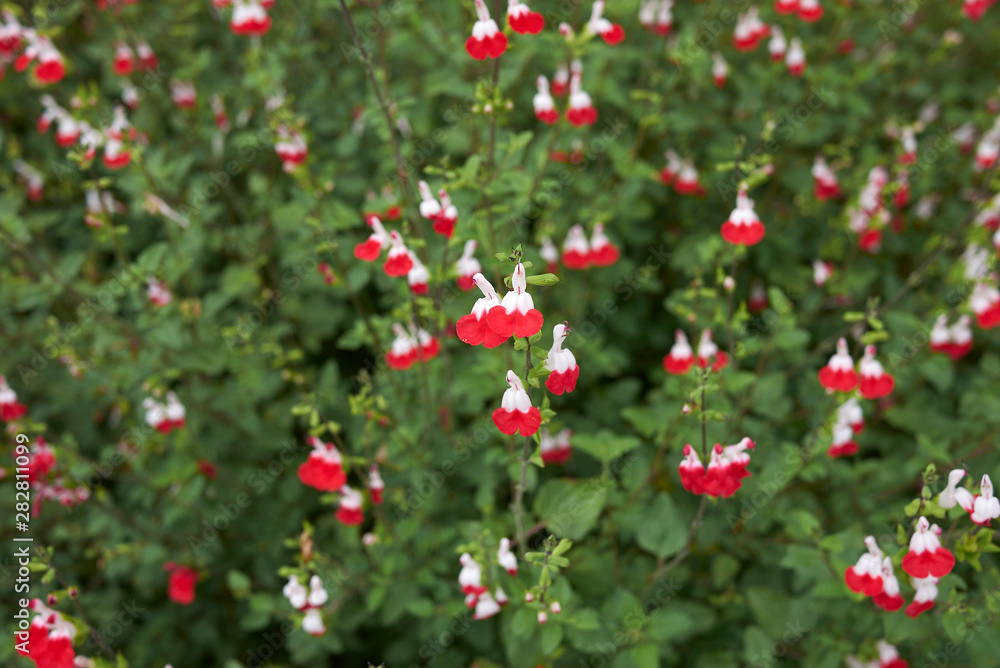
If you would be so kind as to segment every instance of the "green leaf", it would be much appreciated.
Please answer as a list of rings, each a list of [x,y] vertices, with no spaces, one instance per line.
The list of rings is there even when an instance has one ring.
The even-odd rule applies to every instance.
[[[690,523],[682,519],[670,497],[665,494],[658,494],[642,513],[636,536],[636,540],[640,547],[660,558],[664,558],[674,555],[683,548],[686,543],[690,527]]]

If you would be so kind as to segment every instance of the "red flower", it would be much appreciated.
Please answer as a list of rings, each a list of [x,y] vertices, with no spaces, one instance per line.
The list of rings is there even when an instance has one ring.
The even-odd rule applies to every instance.
[[[827,365],[821,369],[818,374],[819,381],[822,386],[829,390],[844,392],[852,392],[858,383],[858,375],[854,368],[853,360],[848,352],[846,340],[842,337],[837,343],[837,351],[830,359]]]
[[[670,351],[663,359],[663,366],[666,372],[673,375],[684,375],[691,369],[694,363],[694,358],[692,349],[685,334],[682,330],[678,329],[675,333],[675,342]]]
[[[180,566],[172,562],[167,562],[163,568],[170,573],[168,580],[168,595],[171,600],[181,605],[190,605],[195,599],[195,586],[199,578],[198,572],[191,568],[186,566]]]
[[[482,0],[475,0],[475,4],[478,18],[474,25],[472,34],[468,39],[465,46],[468,54],[475,59],[480,60],[488,58],[499,58],[505,51],[507,47],[507,37],[499,29],[496,23],[491,17],[488,9]]]
[[[741,188],[737,197],[737,206],[730,215],[728,220],[722,224],[721,234],[725,241],[734,245],[744,245],[749,246],[754,245],[763,239],[765,232],[764,226],[755,212],[753,200],[749,199],[745,189]]]
[[[868,551],[860,557],[855,565],[848,567],[845,571],[845,582],[850,589],[856,593],[862,593],[867,596],[875,596],[883,592],[882,568],[884,555],[878,547],[874,537],[868,536],[864,541]]]
[[[527,5],[519,0],[511,0],[508,5],[507,14],[509,24],[512,30],[520,34],[539,34],[544,27],[545,22],[542,14],[537,12],[531,11]]]
[[[298,467],[298,476],[301,482],[320,491],[329,492],[338,490],[346,483],[346,474],[343,469],[341,456],[335,446],[331,443],[325,443],[315,437],[311,436],[305,440],[313,449],[306,461]]]
[[[892,375],[884,371],[881,363],[874,359],[875,346],[870,345],[865,348],[865,354],[860,363],[860,392],[866,399],[875,399],[884,397],[890,394],[894,387],[894,379]]]
[[[911,539],[908,553],[903,557],[902,564],[903,570],[914,578],[943,577],[950,573],[955,563],[955,558],[952,553],[941,545],[938,537],[940,530],[937,525],[931,526],[925,517],[921,517],[918,521],[916,529]]]
[[[506,338],[513,335],[519,338],[525,338],[535,335],[540,331],[543,324],[543,316],[534,306],[532,297],[526,290],[527,285],[524,264],[518,263],[513,271],[511,279],[512,290],[505,294],[501,301],[499,306],[492,306],[486,315],[486,320],[490,328],[497,334]]]
[[[555,325],[553,332],[553,343],[543,366],[550,371],[545,383],[548,390],[554,394],[559,395],[572,392],[575,388],[580,371],[575,358],[572,352],[562,348],[562,344],[570,331],[563,323]]]
[[[337,520],[346,526],[357,526],[363,523],[362,498],[360,493],[346,485],[341,488],[342,497],[335,515]]]
[[[537,431],[541,423],[541,415],[539,409],[531,405],[530,397],[524,389],[521,380],[514,371],[508,370],[506,378],[509,387],[503,394],[501,407],[496,409],[492,415],[494,423],[501,432],[508,435],[518,433],[522,436],[531,436]]]

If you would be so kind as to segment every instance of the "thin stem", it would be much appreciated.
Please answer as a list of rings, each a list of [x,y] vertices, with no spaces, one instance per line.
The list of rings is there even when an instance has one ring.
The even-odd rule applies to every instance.
[[[526,551],[527,538],[524,530],[523,517],[524,511],[523,502],[526,485],[527,467],[531,452],[531,436],[525,437],[520,464],[520,474],[512,510],[514,515],[517,537],[517,545],[522,558]],[[531,366],[531,347],[529,343],[525,356],[525,389],[530,398],[530,385],[527,381]]]

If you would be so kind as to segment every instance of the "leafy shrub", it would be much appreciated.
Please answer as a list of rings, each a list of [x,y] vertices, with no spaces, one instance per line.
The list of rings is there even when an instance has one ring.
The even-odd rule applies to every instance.
[[[429,0],[297,3],[60,0],[4,4],[0,222],[0,331],[4,339],[0,409],[9,434],[3,484],[18,516],[4,538],[33,537],[29,578],[14,555],[2,562],[3,586],[15,588],[8,630],[33,617],[36,665],[153,666],[582,666],[895,665],[893,645],[911,665],[996,665],[999,575],[988,477],[1000,461],[1000,348],[995,268],[998,37],[985,4],[780,2],[755,9],[748,3],[613,3],[536,0],[530,10]],[[31,665],[4,642],[4,665]]]

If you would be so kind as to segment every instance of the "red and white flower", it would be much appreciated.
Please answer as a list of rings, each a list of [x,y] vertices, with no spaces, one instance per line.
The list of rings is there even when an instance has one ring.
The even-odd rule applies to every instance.
[[[185,409],[173,392],[167,392],[167,404],[161,403],[152,398],[146,398],[143,402],[143,407],[146,411],[145,416],[145,422],[166,436],[174,430],[184,428],[186,422]]]
[[[564,429],[554,435],[550,435],[547,430],[543,429],[541,433],[541,442],[540,447],[543,463],[547,465],[564,464],[569,460],[572,455],[572,448],[571,441],[572,431],[569,429]]]
[[[868,399],[876,399],[884,397],[890,394],[894,388],[895,382],[894,377],[883,369],[882,364],[875,359],[875,345],[867,345],[865,349],[865,353],[860,363],[860,382],[859,389],[862,396]]]
[[[553,343],[543,366],[550,371],[545,383],[547,389],[554,394],[559,395],[572,392],[575,388],[580,371],[575,358],[572,352],[562,348],[562,343],[570,332],[569,328],[560,322],[553,329]]]
[[[783,61],[785,57],[788,45],[787,41],[779,26],[776,25],[771,27],[771,38],[768,44],[768,49],[772,62],[779,63]]]
[[[505,51],[507,47],[507,37],[499,28],[496,23],[491,17],[490,13],[483,0],[475,0],[475,5],[478,18],[473,27],[472,34],[468,39],[465,46],[467,53],[475,59],[480,60],[488,58],[499,58]]]
[[[757,6],[751,6],[747,12],[738,16],[733,36],[733,45],[738,51],[747,52],[755,50],[762,39],[770,34],[770,28],[760,20]]]
[[[414,266],[413,260],[413,256],[404,244],[402,238],[397,231],[393,230],[390,234],[390,248],[383,269],[386,274],[391,277],[399,277],[406,276]]]
[[[429,270],[420,261],[414,253],[410,251],[409,255],[412,265],[411,269],[407,272],[407,282],[412,293],[418,295],[426,295],[428,292]]]
[[[546,273],[555,273],[558,269],[558,263],[560,259],[559,251],[553,243],[550,237],[543,237],[539,254],[546,263]]]
[[[813,277],[814,283],[818,286],[824,285],[834,272],[834,265],[830,262],[817,259],[813,261]]]
[[[854,390],[858,383],[858,375],[854,367],[854,362],[848,351],[846,339],[842,337],[838,340],[837,351],[830,359],[827,365],[819,371],[818,376],[820,384],[829,391],[850,392]]]
[[[587,29],[590,33],[600,35],[607,44],[613,46],[621,42],[625,39],[625,32],[623,27],[619,24],[613,23],[603,17],[605,6],[605,0],[595,0],[592,9],[592,13],[587,25]]]
[[[550,125],[555,124],[558,120],[560,115],[558,110],[555,107],[554,100],[549,90],[549,83],[547,78],[543,75],[539,75],[536,80],[537,92],[533,98],[533,106],[535,115],[538,120]]]
[[[564,241],[562,251],[562,263],[567,269],[580,270],[587,268],[589,265],[591,253],[590,245],[583,229],[582,225],[577,224],[570,228]]]
[[[17,395],[9,385],[4,376],[0,375],[0,421],[7,422],[11,422],[24,416],[27,412],[27,407],[17,401]]]
[[[230,23],[231,32],[237,35],[262,36],[270,30],[272,21],[262,3],[257,0],[236,0]]]
[[[516,577],[518,570],[518,565],[516,556],[510,551],[510,540],[504,536],[499,542],[499,546],[497,554],[497,563],[509,574]]]
[[[373,464],[369,469],[368,484],[368,490],[373,503],[380,506],[384,500],[383,496],[385,485],[377,465]]]
[[[792,76],[799,77],[803,74],[806,68],[806,56],[800,38],[796,37],[791,40],[785,59],[786,69]]]
[[[697,365],[702,368],[711,367],[712,371],[716,372],[720,371],[727,366],[729,360],[726,352],[720,350],[718,346],[713,340],[711,330],[707,329],[702,331],[697,352]]]
[[[23,652],[18,645],[18,653],[33,660],[37,668],[71,668],[76,665],[75,661],[76,657],[72,643],[76,633],[76,627],[58,612],[45,606],[40,599],[32,599],[28,606],[36,614],[29,625],[27,642],[28,652]]]
[[[477,242],[471,239],[466,242],[463,253],[456,262],[455,267],[458,278],[457,283],[459,288],[464,291],[468,291],[475,287],[474,276],[482,272],[482,268],[480,263],[473,255],[477,247]]]
[[[824,9],[818,0],[799,0],[798,11],[797,11],[799,19],[805,22],[815,22],[820,20],[824,14]]]
[[[142,71],[157,70],[160,61],[146,41],[139,41],[136,46],[136,53],[138,60],[138,68]]]
[[[422,217],[433,222],[440,214],[442,209],[441,205],[434,197],[429,185],[426,181],[420,180],[418,183],[418,188],[421,199],[419,206],[419,212]]]
[[[879,656],[878,668],[908,668],[909,664],[905,660],[901,659],[895,646],[889,644],[882,640],[876,644]]]
[[[563,97],[568,93],[568,89],[570,78],[570,71],[564,63],[560,63],[557,68],[552,80],[551,92],[554,97]],[[582,70],[582,63],[574,60],[572,64],[574,71]]]
[[[868,551],[859,558],[855,565],[847,567],[844,574],[845,582],[850,589],[856,593],[862,593],[867,596],[875,596],[883,592],[882,566],[884,556],[873,536],[867,536],[864,541]]]
[[[543,316],[534,306],[532,297],[527,291],[526,273],[523,264],[517,263],[511,277],[512,290],[505,294],[498,307],[492,307],[487,314],[487,322],[492,330],[497,334],[506,338],[512,335],[522,339],[535,335],[540,331],[543,324]]]
[[[775,0],[773,7],[776,13],[783,15],[789,15],[797,13],[799,6],[799,0]]]
[[[814,180],[814,196],[818,201],[823,202],[833,199],[839,199],[842,195],[842,191],[836,175],[830,167],[826,164],[825,159],[821,156],[817,156],[812,167],[812,173]]]
[[[34,79],[45,86],[57,83],[62,80],[66,72],[65,60],[62,55],[54,46],[48,37],[40,35],[33,29],[28,28],[21,31],[21,36],[28,42],[24,52],[15,59],[14,70],[18,72],[24,72],[33,62],[38,61],[32,72]]]
[[[432,223],[432,228],[434,232],[450,239],[454,231],[458,218],[458,211],[456,206],[452,203],[448,194],[444,189],[440,189],[438,193],[441,205],[441,210]]]
[[[522,436],[531,436],[537,431],[541,423],[541,415],[539,409],[531,405],[531,400],[524,388],[521,380],[513,370],[508,370],[506,380],[509,386],[503,395],[500,408],[495,409],[492,415],[493,422],[502,433],[509,435],[518,433]]]
[[[940,528],[935,525],[931,526],[926,517],[920,517],[917,523],[916,529],[910,541],[909,551],[902,559],[902,569],[913,578],[943,577],[950,573],[955,563],[955,558],[952,553],[941,545],[939,538]]]
[[[882,583],[882,587],[881,591],[873,596],[873,601],[875,605],[889,612],[894,612],[899,610],[905,602],[900,593],[898,578],[894,575],[894,571],[892,561],[890,557],[886,556],[883,560],[881,573]]]
[[[737,206],[731,213],[728,220],[722,224],[721,235],[729,244],[751,246],[760,242],[765,234],[765,228],[754,209],[754,202],[748,196],[744,183],[737,195]]]
[[[492,285],[481,273],[476,273],[473,277],[473,281],[484,295],[476,301],[470,314],[462,317],[456,323],[456,331],[458,338],[464,342],[474,346],[482,344],[487,348],[494,348],[504,343],[510,337],[498,334],[490,326],[487,320],[487,314],[494,308],[500,308],[500,299]]]
[[[673,149],[667,149],[664,153],[667,163],[661,170],[659,174],[659,180],[664,185],[670,185],[674,179],[681,171],[683,164],[678,155]]]
[[[197,94],[192,83],[174,80],[170,82],[171,88],[171,95],[173,103],[180,109],[192,109],[196,106]]]
[[[113,60],[112,71],[117,76],[128,76],[135,70],[135,54],[129,45],[123,42],[117,42]]]
[[[712,450],[708,467],[704,466],[694,448],[689,444],[684,447],[684,458],[679,466],[682,487],[696,495],[705,494],[715,497],[727,498],[736,492],[742,485],[742,480],[751,475],[747,469],[751,456],[745,451],[755,449],[755,442],[746,436],[739,443],[723,448],[718,442]]]
[[[36,202],[41,200],[43,196],[44,178],[42,173],[32,167],[19,158],[12,161],[12,167],[24,185],[27,196],[32,201]]]
[[[665,371],[672,375],[684,375],[691,369],[694,363],[694,357],[692,348],[689,343],[685,333],[678,328],[675,332],[675,342],[668,353],[663,360],[663,366]]]
[[[978,282],[975,287],[970,297],[969,304],[976,316],[978,326],[983,329],[990,329],[1000,324],[1000,290],[983,282]]]
[[[522,34],[537,34],[541,32],[544,27],[545,21],[543,16],[540,12],[531,11],[527,4],[518,0],[508,0],[508,6],[507,13],[508,23],[513,31]]]
[[[938,592],[937,585],[939,581],[938,577],[930,576],[925,578],[911,578],[911,583],[915,590],[914,600],[905,608],[905,613],[912,618],[915,618],[924,612],[933,608]]]
[[[357,526],[363,523],[362,496],[360,492],[344,484],[340,489],[341,496],[335,516],[340,523],[346,526]]]
[[[356,245],[354,249],[354,256],[363,261],[371,262],[376,260],[380,255],[382,250],[390,248],[392,244],[390,234],[386,231],[378,217],[371,215],[366,218],[366,222],[373,230],[366,241]]]
[[[501,605],[490,593],[486,592],[476,598],[475,607],[472,617],[476,620],[482,620],[487,619],[499,613],[501,609]]]
[[[151,275],[148,279],[147,295],[150,302],[159,307],[163,307],[172,302],[172,295],[165,283],[158,280]]]
[[[303,484],[324,492],[335,492],[345,485],[347,478],[343,468],[341,455],[335,446],[331,443],[327,443],[314,436],[310,436],[305,440],[313,449],[306,461],[299,466],[297,472],[298,477]]]
[[[850,397],[838,408],[837,415],[837,420],[849,425],[855,434],[859,434],[863,431],[865,424],[862,407],[855,397]]]
[[[479,564],[467,553],[463,553],[460,558],[461,569],[458,578],[458,582],[463,594],[479,597],[487,592],[487,588],[482,585],[482,570]]]
[[[729,70],[729,66],[720,52],[712,52],[712,59],[713,63],[712,70],[713,84],[720,89],[724,88],[726,83]]]
[[[837,458],[852,455],[857,453],[859,448],[858,444],[853,440],[854,433],[850,425],[845,422],[837,421],[832,428],[832,444],[827,451],[828,456],[832,458]]]
[[[574,71],[570,81],[570,93],[569,104],[566,111],[566,119],[572,126],[579,127],[593,125],[597,120],[598,114],[588,93],[581,89],[582,72]]]
[[[604,233],[605,227],[603,223],[596,223],[590,240],[590,249],[588,257],[588,264],[598,267],[605,267],[610,266],[616,263],[620,257],[620,251],[608,238]]]
[[[695,195],[701,197],[705,196],[707,192],[703,184],[700,182],[698,173],[690,159],[683,159],[681,168],[674,181],[673,185],[674,191],[681,195]]]
[[[308,609],[302,619],[302,629],[314,637],[319,637],[325,634],[326,628],[321,612],[317,609]]]

